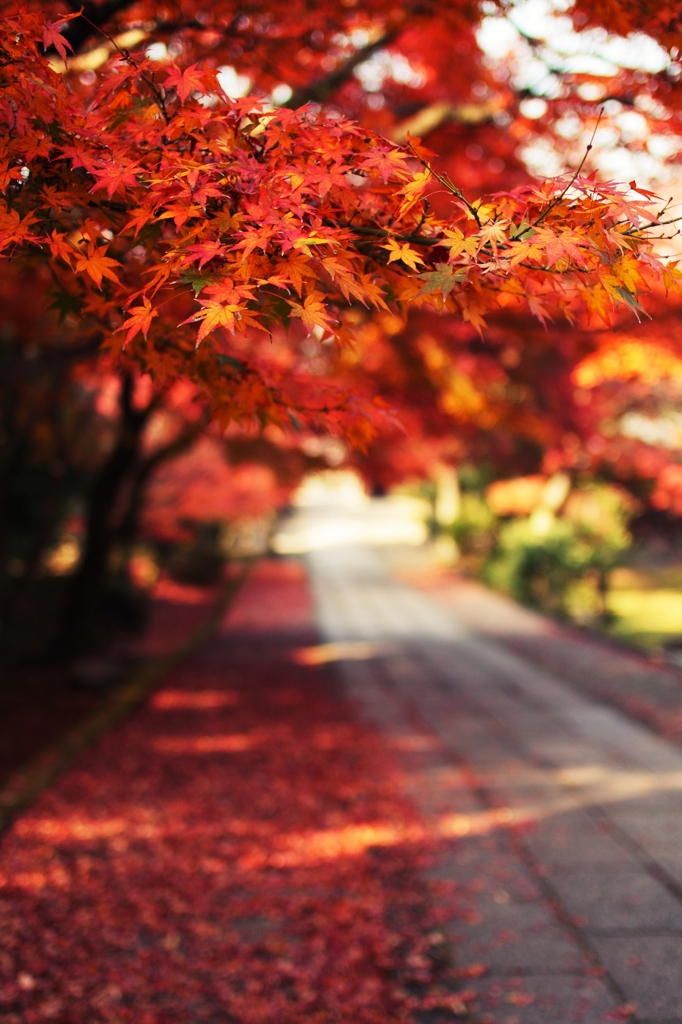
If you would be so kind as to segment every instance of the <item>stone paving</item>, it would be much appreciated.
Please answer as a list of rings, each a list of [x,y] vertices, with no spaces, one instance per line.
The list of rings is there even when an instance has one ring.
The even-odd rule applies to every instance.
[[[471,911],[445,927],[459,965],[487,964],[489,973],[466,984],[478,990],[480,1019],[501,1024],[551,1024],[574,1021],[634,1020],[643,1024],[682,1024],[682,750],[615,708],[600,703],[558,671],[545,669],[492,637],[497,605],[478,592],[476,616],[463,614],[392,578],[386,556],[364,546],[311,551],[308,562],[320,629],[347,688],[363,713],[392,743],[403,769],[407,791],[448,850],[429,875],[470,888]]]
[[[680,742],[682,738],[682,673],[679,666],[654,662],[651,658],[596,633],[552,620],[518,604],[504,595],[493,592],[474,580],[460,577],[428,564],[423,548],[395,550],[396,569],[406,582],[415,584],[448,608],[463,625],[470,626],[480,635],[488,636],[551,673],[555,673],[589,696],[613,705],[654,728],[656,732]]]

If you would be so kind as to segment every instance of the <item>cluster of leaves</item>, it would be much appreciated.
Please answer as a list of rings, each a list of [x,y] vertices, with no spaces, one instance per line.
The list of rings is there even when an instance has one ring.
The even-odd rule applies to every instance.
[[[657,221],[650,196],[635,197],[626,189],[579,177],[517,188],[486,201],[469,202],[449,179],[435,175],[451,193],[454,214],[446,221],[432,215],[424,195],[433,180],[427,154],[416,141],[405,151],[351,122],[306,110],[267,110],[253,98],[232,102],[222,95],[215,68],[158,63],[120,52],[95,87],[86,89],[52,68],[41,48],[53,46],[65,60],[69,44],[60,22],[45,24],[37,14],[9,18],[3,65],[2,118],[5,135],[0,180],[4,184],[0,251],[13,261],[48,262],[61,303],[91,329],[101,329],[107,350],[122,348],[160,380],[185,374],[201,382],[221,420],[252,418],[282,423],[289,413],[308,414],[318,422],[343,407],[351,434],[360,412],[318,383],[314,395],[259,356],[252,335],[300,320],[301,334],[330,333],[343,341],[337,310],[348,303],[404,309],[410,304],[432,304],[483,329],[486,314],[505,305],[524,306],[543,319],[558,308],[571,317],[580,302],[606,318],[614,304],[638,305],[637,294],[649,269],[675,283],[675,268],[663,272],[651,249],[646,230]]]

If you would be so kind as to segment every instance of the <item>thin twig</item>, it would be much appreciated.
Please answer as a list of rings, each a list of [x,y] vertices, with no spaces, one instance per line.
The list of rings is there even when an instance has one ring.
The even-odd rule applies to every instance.
[[[659,220],[651,221],[637,227],[633,227],[622,233],[631,236],[635,235],[639,232],[647,230],[651,228],[664,226],[676,223],[682,220],[682,214],[680,216],[663,221]]]
[[[589,143],[578,167],[563,190],[536,219],[533,223],[523,230],[517,235],[512,237],[512,241],[516,241],[520,239],[529,231],[537,227],[564,198],[575,183],[579,176],[590,152],[592,150],[594,141],[599,124],[604,112],[603,106],[600,111]]]
[[[356,234],[372,236],[384,238],[387,237],[393,238],[399,241],[410,242],[421,245],[430,246],[441,244],[442,238],[436,237],[419,235],[397,234],[388,229],[370,227],[368,226],[356,226],[351,223],[340,223],[338,227],[350,229]]]
[[[460,189],[451,181],[447,175],[441,175],[436,172],[424,158],[420,156],[413,144],[409,139],[407,144],[415,156],[420,162],[443,186],[449,193],[454,195],[463,203],[474,218],[479,228],[483,227],[482,226],[478,211],[466,198]]]
[[[310,102],[324,103],[332,94],[339,87],[349,78],[356,67],[368,59],[377,51],[391,44],[404,26],[399,26],[390,29],[374,40],[359,48],[337,67],[325,77],[309,85],[295,89],[291,97],[282,106],[286,108],[295,110]]]
[[[122,49],[118,44],[113,36],[96,25],[84,14],[80,16],[97,32],[98,32],[107,39],[124,61],[130,64],[133,68],[138,69],[138,65],[128,50]],[[140,77],[148,85],[156,99],[163,115],[167,125],[170,124],[171,119],[166,109],[165,101],[165,97],[160,91],[153,79],[144,73],[141,73]]]

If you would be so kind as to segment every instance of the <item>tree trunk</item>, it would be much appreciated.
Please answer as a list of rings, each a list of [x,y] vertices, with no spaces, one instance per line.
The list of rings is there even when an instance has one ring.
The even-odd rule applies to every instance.
[[[181,454],[188,449],[204,429],[206,424],[203,419],[198,423],[189,425],[172,441],[155,451],[137,467],[132,480],[126,509],[120,520],[116,533],[116,541],[124,547],[130,548],[134,542],[138,532],[140,518],[144,504],[147,486],[152,475],[159,466]]]
[[[85,528],[85,549],[75,577],[65,618],[61,645],[67,657],[96,646],[101,636],[102,599],[110,557],[118,529],[114,518],[122,490],[126,485],[139,455],[143,429],[154,404],[150,403],[144,410],[135,410],[132,404],[133,379],[127,374],[123,376],[121,396],[121,427],[118,440],[107,462],[103,465],[95,479],[88,498]]]

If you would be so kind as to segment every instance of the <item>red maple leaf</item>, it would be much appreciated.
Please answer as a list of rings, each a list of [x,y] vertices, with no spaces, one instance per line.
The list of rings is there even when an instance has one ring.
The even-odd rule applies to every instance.
[[[200,269],[223,251],[224,247],[222,243],[218,241],[207,241],[202,243],[189,246],[185,251],[188,255],[183,258],[182,262],[183,266],[198,261]]]
[[[174,88],[183,104],[192,92],[206,92],[207,79],[215,79],[215,72],[199,68],[198,64],[194,64],[182,71],[177,65],[173,64],[170,68],[164,84],[167,89]]]
[[[61,30],[66,22],[77,16],[72,14],[55,22],[49,23],[45,26],[43,33],[43,45],[46,51],[52,48],[56,49],[62,59],[66,62],[67,49],[73,53],[73,48],[70,42],[61,34]]]
[[[126,186],[134,187],[138,184],[136,175],[139,171],[138,166],[133,164],[122,165],[113,160],[111,165],[93,173],[97,180],[91,191],[95,192],[100,189],[106,189],[109,200],[119,189],[124,191]]]

